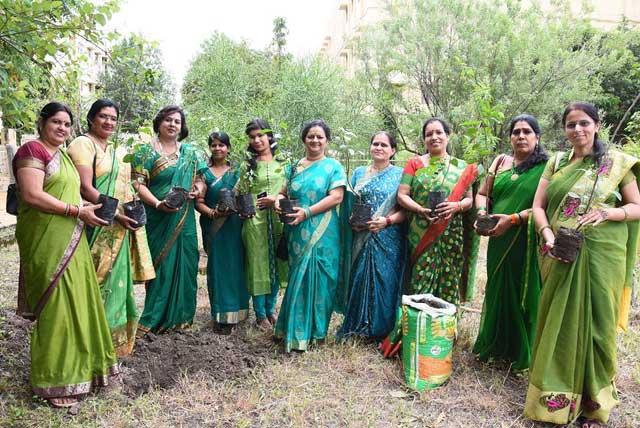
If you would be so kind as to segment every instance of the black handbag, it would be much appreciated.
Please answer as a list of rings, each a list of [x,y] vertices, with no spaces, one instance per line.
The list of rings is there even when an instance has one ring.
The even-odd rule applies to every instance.
[[[18,202],[17,187],[15,183],[9,185],[7,189],[6,206],[6,212],[17,217],[18,213]]]
[[[286,236],[284,232],[283,232],[278,242],[276,250],[276,257],[282,260],[287,261],[288,261],[288,246]]]

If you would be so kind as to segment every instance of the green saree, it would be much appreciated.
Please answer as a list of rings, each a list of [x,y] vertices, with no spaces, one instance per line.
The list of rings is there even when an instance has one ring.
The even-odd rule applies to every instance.
[[[596,226],[586,226],[580,230],[586,238],[575,262],[568,264],[543,256],[540,261],[543,286],[524,414],[531,419],[565,425],[580,416],[606,422],[612,409],[619,401],[613,380],[616,372],[616,325],[620,322],[630,271],[635,263],[638,239],[637,222],[622,222],[606,221]],[[560,153],[548,161],[543,177],[548,180],[546,214],[555,233],[560,226],[577,227],[578,216],[587,209],[589,195],[593,193],[591,208],[596,209],[619,206],[616,195],[622,187],[640,176],[640,165],[636,158],[612,150],[603,159],[600,167],[596,168],[589,157],[569,164],[572,154]],[[599,177],[595,187],[595,177]]]
[[[178,212],[169,214],[158,210],[150,206],[146,205],[148,240],[154,267],[156,271],[156,278],[147,284],[144,310],[139,322],[139,331],[143,333],[148,331],[159,332],[186,327],[192,323],[196,308],[197,278],[199,257],[193,199],[187,201]],[[148,145],[143,146],[135,155],[133,176],[142,179],[156,198],[162,200],[174,185],[191,190],[194,184],[197,172],[203,173],[208,169],[204,159],[194,147],[188,144],[181,144],[177,153],[163,157]]]
[[[111,226],[93,228],[89,241],[93,260],[101,290],[107,321],[109,325],[116,354],[120,357],[130,354],[133,349],[138,321],[138,311],[136,306],[133,283],[152,279],[154,275],[144,227],[131,233],[115,221]],[[86,136],[82,136],[75,139],[69,146],[67,152],[76,166],[93,167],[95,158],[96,189],[101,193],[117,198],[121,204],[132,200],[133,195],[130,183],[131,177],[129,165],[118,161],[113,146],[108,146],[105,153]],[[145,260],[144,266],[134,262],[138,260]]]
[[[530,214],[528,223],[508,229],[503,235],[489,238],[487,254],[487,282],[479,332],[473,351],[481,360],[500,359],[510,362],[515,370],[528,369],[530,362],[531,349],[533,344],[541,283],[537,257],[537,242],[533,218]],[[513,180],[511,170],[499,172],[496,176],[493,188],[493,214],[511,214],[531,208],[536,189],[545,165],[541,163],[520,174]]]
[[[34,393],[44,398],[75,396],[89,393],[92,386],[107,384],[109,376],[118,374],[116,354],[113,347],[87,242],[83,234],[83,223],[76,218],[46,213],[28,205],[20,200],[16,229],[16,237],[20,251],[19,310],[23,316],[36,319],[31,335],[31,380]],[[38,142],[32,141],[20,147],[14,159],[15,170],[25,167],[39,169],[45,172],[44,191],[63,202],[77,205],[81,203],[79,176],[70,158],[62,149],[48,159],[45,149]]]
[[[473,231],[471,215],[467,212],[462,214],[456,213],[450,220],[433,223],[420,216],[410,215],[408,236],[411,261],[410,280],[404,294],[419,294],[430,293],[455,305],[472,298],[474,290],[475,269],[479,239]],[[433,190],[444,190],[447,194],[447,201],[461,201],[479,174],[475,164],[468,165],[462,160],[448,156],[444,157],[432,157],[425,155],[408,160],[400,183],[409,186],[412,199],[423,206],[427,205],[429,192]]]

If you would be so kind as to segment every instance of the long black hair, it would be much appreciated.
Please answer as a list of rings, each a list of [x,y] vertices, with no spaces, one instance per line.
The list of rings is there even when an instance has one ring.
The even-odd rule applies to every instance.
[[[71,124],[72,126],[74,120],[72,112],[70,108],[65,104],[56,101],[52,101],[45,105],[41,110],[38,117],[37,126],[39,134],[42,134],[42,129],[47,120],[49,119],[59,112],[66,112],[69,116]]]
[[[565,128],[567,116],[573,111],[578,110],[583,112],[589,116],[593,120],[596,125],[600,124],[600,119],[597,107],[593,104],[586,102],[571,102],[566,108],[563,114],[562,119],[563,128],[564,126]],[[600,140],[597,131],[594,136],[593,150],[591,156],[596,166],[600,166],[602,159],[606,152],[606,146],[604,142]]]
[[[215,139],[224,144],[228,149],[231,149],[230,137],[224,131],[217,132],[213,131],[209,136],[207,142],[207,146],[210,148]],[[209,159],[210,165],[214,165],[213,156],[212,154]],[[230,163],[227,159],[227,165],[230,165]]]
[[[272,129],[266,120],[260,118],[256,118],[247,123],[245,129],[245,133],[248,137],[252,131],[265,131],[263,135],[267,135],[269,142],[271,154],[274,155],[277,148],[277,144]],[[247,148],[247,152],[249,155],[247,158],[247,163],[250,171],[255,172],[257,168],[257,160],[258,154],[249,143]]]
[[[511,135],[517,122],[524,121],[531,127],[538,139],[538,141],[534,149],[524,162],[514,168],[517,173],[523,173],[539,163],[546,162],[549,158],[541,142],[541,128],[538,121],[534,116],[527,114],[522,114],[513,118],[510,123],[509,130],[509,135]]]
[[[108,99],[97,99],[91,106],[88,112],[86,117],[88,130],[91,130],[92,124],[97,114],[104,108],[110,107],[114,108],[116,112],[116,115],[119,119],[119,109],[117,105],[112,101]]]

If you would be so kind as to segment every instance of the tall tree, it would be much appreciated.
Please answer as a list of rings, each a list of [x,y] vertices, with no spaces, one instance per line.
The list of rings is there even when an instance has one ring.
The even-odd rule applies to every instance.
[[[118,8],[118,0],[110,0],[96,4],[88,0],[0,0],[0,108],[3,112],[5,124],[10,127],[19,128],[32,125],[36,118],[34,101],[38,102],[52,92],[64,92],[67,81],[53,70],[56,66],[63,67],[68,64],[64,61],[74,54],[75,44],[78,38],[100,46],[107,36],[102,28]]]
[[[138,128],[151,120],[159,109],[164,105],[174,101],[175,97],[175,87],[163,64],[161,52],[155,42],[151,42],[136,34],[126,37],[115,44],[111,50],[110,61],[100,79],[103,87],[103,94],[117,103],[120,107],[121,121],[121,130],[125,132],[137,132]]]

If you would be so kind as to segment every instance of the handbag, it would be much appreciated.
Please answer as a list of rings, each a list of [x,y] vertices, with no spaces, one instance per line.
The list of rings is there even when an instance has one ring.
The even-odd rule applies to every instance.
[[[285,233],[283,232],[278,242],[276,249],[276,257],[282,260],[287,261],[288,259],[288,245]]]
[[[18,213],[18,204],[17,185],[14,183],[9,185],[7,189],[6,204],[6,212],[17,217]]]

